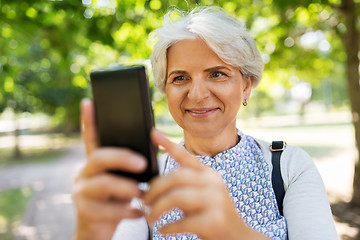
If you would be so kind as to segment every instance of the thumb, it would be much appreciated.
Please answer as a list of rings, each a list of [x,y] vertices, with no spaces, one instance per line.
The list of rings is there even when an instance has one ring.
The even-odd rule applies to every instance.
[[[80,106],[81,106],[81,115],[82,135],[86,150],[86,154],[89,156],[98,146],[98,142],[96,130],[94,106],[93,102],[89,99],[83,99]]]
[[[183,167],[187,167],[195,169],[200,170],[204,168],[204,166],[199,160],[199,159],[192,155],[183,148],[174,143],[169,140],[159,131],[155,129],[151,129],[151,138],[155,145],[160,146],[162,146],[165,150],[167,152]]]

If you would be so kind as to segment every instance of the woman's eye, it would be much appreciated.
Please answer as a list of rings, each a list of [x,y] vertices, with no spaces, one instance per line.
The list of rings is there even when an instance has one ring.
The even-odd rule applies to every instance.
[[[217,72],[213,72],[211,75],[212,78],[219,78],[227,75],[224,74],[224,73],[216,71]]]
[[[172,79],[174,80],[171,82],[176,82],[174,83],[179,82],[180,82],[186,79],[185,78],[184,76],[178,76]]]

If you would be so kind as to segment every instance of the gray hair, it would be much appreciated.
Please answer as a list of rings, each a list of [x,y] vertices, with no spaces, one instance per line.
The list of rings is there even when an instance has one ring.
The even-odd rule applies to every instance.
[[[238,68],[243,75],[251,78],[253,87],[257,86],[261,79],[264,66],[261,55],[256,46],[255,42],[248,32],[243,22],[218,7],[197,7],[186,15],[181,12],[182,19],[175,21],[170,18],[174,15],[174,11],[168,12],[165,16],[163,26],[154,32],[158,40],[154,47],[151,57],[151,62],[155,80],[154,79],[155,86],[159,88],[162,92],[165,92],[166,77],[167,69],[167,49],[177,42],[182,40],[199,38],[205,41],[208,46],[218,55],[221,60],[230,65]]]

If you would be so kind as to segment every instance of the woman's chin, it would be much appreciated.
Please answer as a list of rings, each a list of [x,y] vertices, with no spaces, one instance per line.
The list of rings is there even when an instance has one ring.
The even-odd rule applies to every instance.
[[[201,124],[195,124],[194,126],[183,128],[185,137],[186,136],[190,136],[200,138],[209,138],[218,136],[221,131],[221,129],[220,128],[216,128],[213,123],[205,124],[207,123],[203,123]]]

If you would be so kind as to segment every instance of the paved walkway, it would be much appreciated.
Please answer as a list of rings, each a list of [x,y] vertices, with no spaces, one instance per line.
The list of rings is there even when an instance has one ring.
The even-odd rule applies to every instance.
[[[29,203],[21,225],[19,229],[19,235],[15,240],[57,240],[72,239],[75,223],[75,217],[71,194],[74,177],[85,161],[84,151],[82,145],[78,144],[69,149],[67,153],[54,162],[37,164],[27,164],[5,168],[0,170],[0,191],[8,189],[30,186],[34,189],[34,193]]]

